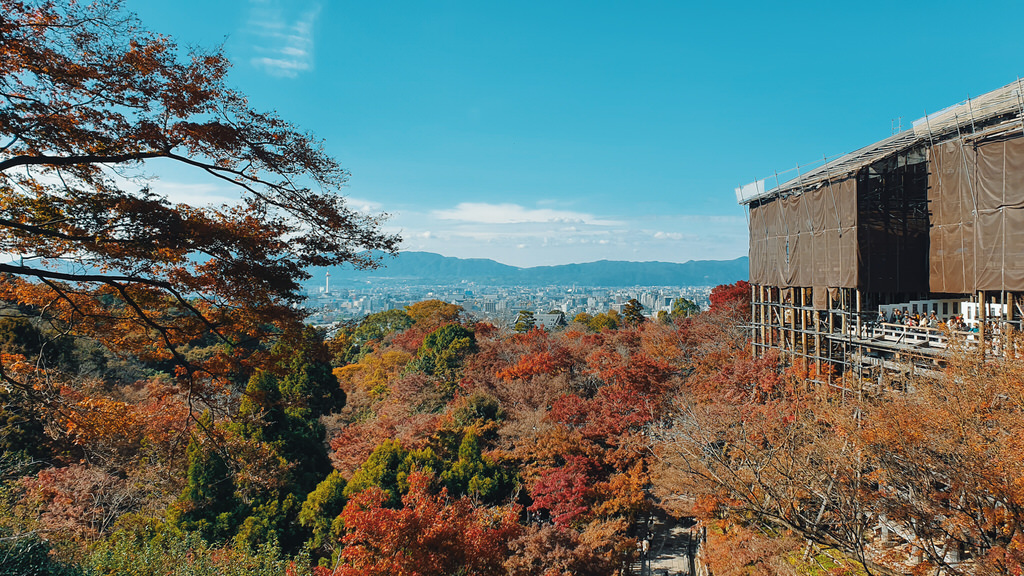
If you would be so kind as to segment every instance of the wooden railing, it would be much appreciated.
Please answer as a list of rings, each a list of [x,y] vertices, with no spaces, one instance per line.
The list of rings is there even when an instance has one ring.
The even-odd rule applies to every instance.
[[[918,346],[924,346],[944,348],[947,346],[947,333],[945,329],[931,327],[911,326],[899,324],[874,322],[862,324],[860,338],[871,339],[879,339],[896,343]],[[961,333],[966,335],[970,333]]]
[[[977,328],[966,330],[949,330],[945,328],[913,326],[883,322],[864,322],[858,335],[856,327],[851,327],[849,335],[865,339],[872,339],[918,347],[949,348],[949,339],[954,338],[968,348],[976,348],[981,338]],[[1003,351],[1005,330],[1020,331],[1019,322],[990,322],[986,330],[986,354],[1002,355]]]

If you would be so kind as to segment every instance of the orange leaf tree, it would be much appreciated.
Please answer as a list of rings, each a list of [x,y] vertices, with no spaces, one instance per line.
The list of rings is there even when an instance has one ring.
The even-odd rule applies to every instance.
[[[352,211],[337,193],[348,173],[324,151],[321,142],[272,113],[251,109],[244,96],[224,85],[229,62],[220,51],[180,50],[170,38],[148,31],[115,0],[98,0],[92,4],[0,0],[0,151],[0,252],[21,256],[19,261],[0,264],[0,298],[43,315],[66,331],[89,336],[146,360],[171,362],[189,387],[231,368],[266,335],[299,327],[300,281],[308,277],[307,267],[349,263],[361,268],[377,265],[373,250],[393,253],[399,239],[380,230],[381,218]],[[240,194],[238,205],[211,207],[177,204],[151,190],[137,176],[152,161],[197,173]],[[199,363],[182,352],[183,347],[201,336],[220,343],[220,352]],[[26,380],[4,367],[2,377],[8,385],[26,386]]]
[[[490,509],[478,507],[468,498],[451,501],[443,488],[437,496],[428,490],[429,478],[419,473],[409,475],[410,490],[402,499],[402,509],[386,508],[387,494],[379,488],[373,487],[359,494],[346,505],[342,517],[347,530],[340,563],[334,571],[320,569],[315,573],[322,576],[427,575],[455,574],[478,575],[501,573],[509,542],[522,531],[517,522],[518,511],[516,507]]]

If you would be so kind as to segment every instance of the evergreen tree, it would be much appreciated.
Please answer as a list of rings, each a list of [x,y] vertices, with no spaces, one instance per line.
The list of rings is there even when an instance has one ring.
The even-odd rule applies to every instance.
[[[230,536],[236,528],[236,514],[237,502],[234,495],[235,488],[231,471],[224,459],[218,452],[200,441],[197,437],[192,437],[187,448],[187,461],[186,484],[177,504],[171,511],[169,518],[171,525],[187,531],[197,531],[208,541],[215,542],[222,541]],[[200,425],[209,429],[212,420],[207,412],[200,420]]]
[[[518,315],[514,326],[514,330],[519,333],[526,333],[533,329],[536,325],[536,321],[533,312],[526,310],[521,310]]]
[[[680,318],[690,317],[700,313],[700,308],[692,301],[683,297],[680,297],[673,300],[672,309],[669,315],[674,320]]]
[[[646,321],[646,317],[643,314],[644,306],[637,300],[634,298],[628,301],[623,307],[622,312],[626,324],[634,326],[638,325]]]
[[[510,473],[492,460],[483,456],[480,436],[473,430],[469,430],[465,434],[458,450],[458,460],[452,463],[441,475],[441,480],[452,496],[467,495],[488,503],[497,503],[510,494],[513,484]]]
[[[251,461],[241,457],[235,464],[239,472],[233,473],[217,451],[206,448],[194,439],[189,448],[189,467],[186,487],[180,499],[182,513],[173,522],[183,529],[199,531],[207,538],[218,542],[232,537],[239,546],[255,546],[263,542],[278,542],[284,551],[296,551],[312,534],[310,528],[296,521],[307,495],[331,473],[321,415],[336,411],[344,405],[345,397],[330,368],[330,356],[318,331],[308,327],[299,338],[278,343],[271,351],[281,360],[270,370],[257,370],[250,378],[233,423],[222,425],[221,431],[226,431],[224,442],[251,455]],[[209,431],[213,424],[205,419],[201,426]]]
[[[440,388],[448,395],[454,394],[464,358],[476,351],[477,347],[474,332],[458,324],[449,324],[438,329],[427,335],[417,354],[417,365],[423,372],[440,380]]]
[[[352,476],[343,491],[344,497],[349,498],[371,487],[378,487],[386,493],[386,504],[390,507],[397,508],[401,506],[401,497],[408,489],[408,475],[414,471],[437,473],[444,465],[431,449],[408,451],[396,440],[387,440],[380,444]]]
[[[342,534],[343,528],[340,515],[347,500],[344,494],[346,482],[339,472],[333,471],[307,497],[301,508],[298,518],[300,524],[311,531],[313,535],[309,543],[316,549],[328,549],[332,547],[331,543],[338,540]]]

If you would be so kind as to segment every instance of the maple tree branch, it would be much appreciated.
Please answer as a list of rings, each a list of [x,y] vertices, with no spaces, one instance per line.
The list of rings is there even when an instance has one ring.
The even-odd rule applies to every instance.
[[[81,155],[59,156],[37,155],[19,155],[0,162],[0,173],[14,167],[33,165],[70,166],[85,164],[120,163],[129,162],[161,157],[168,157],[170,153],[163,151],[151,151],[147,152],[137,152],[113,155]]]
[[[27,233],[55,238],[63,240],[84,242],[97,240],[97,235],[82,235],[76,236],[67,234],[41,226],[22,223],[7,219],[0,218],[0,227],[4,227],[13,228]],[[104,242],[120,243],[139,242],[136,240],[108,239],[104,238]]]
[[[30,276],[42,279],[62,280],[76,282],[93,282],[109,284],[116,282],[139,283],[168,290],[172,290],[172,285],[166,281],[157,280],[136,276],[107,276],[96,274],[74,274],[0,263],[0,273],[4,272],[22,276]]]
[[[49,280],[62,280],[80,282],[94,282],[101,283],[114,287],[122,296],[127,304],[132,307],[141,318],[149,324],[151,320],[144,315],[132,298],[124,292],[121,282],[128,283],[137,283],[162,288],[174,298],[176,302],[182,306],[198,319],[221,341],[232,346],[236,346],[240,343],[233,341],[221,332],[218,326],[190,303],[187,298],[174,288],[169,282],[134,276],[111,276],[84,274],[71,274],[0,263],[0,272],[6,272],[19,275],[33,276],[39,278],[52,288],[79,313],[84,317],[88,315],[79,309],[72,300]],[[150,325],[157,329],[161,329],[155,324]]]
[[[275,201],[251,186],[231,176],[243,179],[250,183],[263,185],[278,191],[289,190],[289,186],[281,186],[238,170],[200,161],[165,150],[163,151],[137,152],[114,155],[79,155],[63,156],[35,155],[19,155],[0,162],[0,173],[14,167],[33,165],[62,166],[72,166],[85,164],[122,163],[164,157],[199,168],[216,177],[240,187],[272,205],[290,212],[298,210],[297,206]],[[304,209],[299,212],[308,218],[313,215]],[[294,184],[289,181],[290,186],[294,189]]]
[[[169,335],[169,328],[162,325],[149,317],[137,302],[128,295],[124,285],[115,281],[108,281],[107,284],[115,288],[121,296],[124,302],[135,311],[136,315],[147,325],[159,333],[167,349],[172,355],[177,363],[184,368],[189,376],[193,375],[194,367],[188,361],[172,341]]]
[[[259,184],[277,191],[285,191],[287,187],[267,181],[238,170],[203,162],[168,152],[165,157],[199,168],[216,177],[239,187],[250,193],[271,205],[293,213],[297,212],[309,218],[313,218],[309,211],[301,210],[298,206],[276,201],[254,188],[251,184]],[[239,178],[245,179],[248,183],[229,176],[233,175]]]
[[[40,280],[52,289],[59,297],[61,299],[67,302],[74,312],[79,314],[84,318],[88,316],[68,294],[59,286],[50,279],[44,278]]]
[[[20,137],[16,134],[13,134],[10,142],[0,148],[0,153],[2,153],[19,141]]]

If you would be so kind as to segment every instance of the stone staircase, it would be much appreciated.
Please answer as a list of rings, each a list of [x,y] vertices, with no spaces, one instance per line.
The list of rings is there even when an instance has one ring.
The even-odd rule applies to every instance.
[[[640,543],[633,561],[628,567],[628,574],[635,576],[706,576],[706,571],[701,568],[697,552],[702,538],[699,529],[695,527],[692,519],[677,519],[663,515],[657,515],[649,519],[639,519],[634,528],[634,533]],[[645,533],[648,535],[646,555],[642,550]]]

